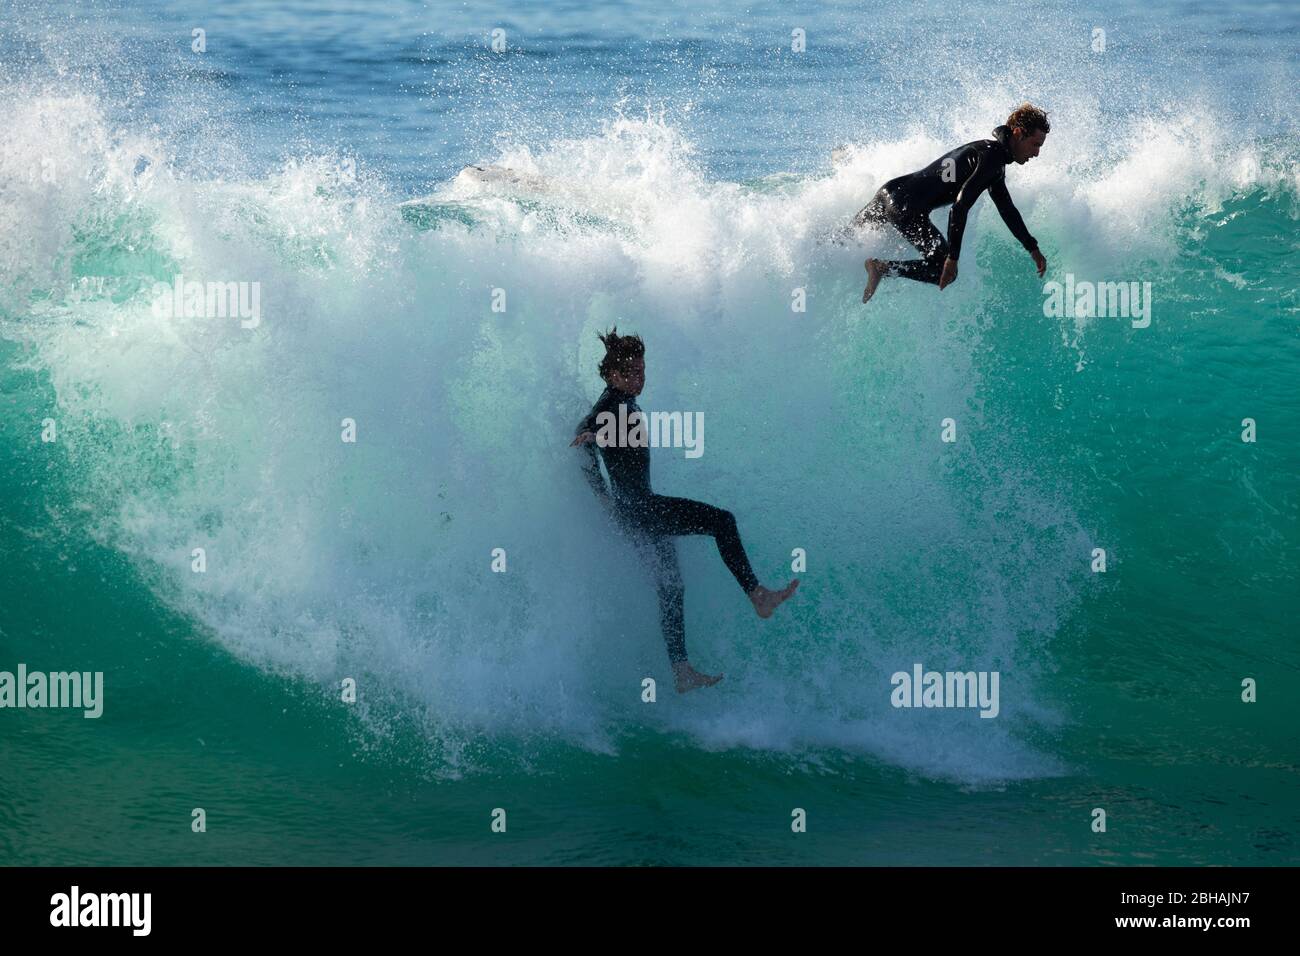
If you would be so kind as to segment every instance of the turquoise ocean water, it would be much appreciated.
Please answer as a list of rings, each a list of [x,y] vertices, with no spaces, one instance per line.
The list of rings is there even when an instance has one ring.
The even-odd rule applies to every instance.
[[[603,4],[2,2],[0,29],[0,669],[103,671],[105,712],[0,709],[0,864],[1294,864],[1300,861],[1300,355],[1296,7],[1291,4],[937,4]],[[707,453],[654,452],[655,489],[731,508],[763,580],[783,580],[795,548],[808,554],[797,599],[759,623],[706,540],[681,542],[692,660],[727,679],[686,698],[673,694],[649,581],[593,505],[567,440],[599,391],[597,331],[615,322],[647,339],[646,408],[703,411]],[[944,292],[893,279],[863,308],[863,255],[903,251],[885,235],[826,241],[884,182],[988,131],[1026,98],[1050,110],[1053,128],[1039,160],[1007,171],[1010,191],[1049,260],[1049,280],[1150,282],[1151,318],[1047,316],[1042,283],[985,198],[971,219],[958,283]],[[891,707],[891,673],[924,668],[1000,672],[1000,713]],[[259,282],[260,323],[155,315],[152,287],[180,273],[189,280]],[[465,164],[508,166],[515,178],[490,183],[457,173]],[[507,810],[507,833],[490,832],[492,809]],[[642,678],[660,682],[657,702],[642,702]],[[492,549],[506,549],[508,572],[491,573]]]

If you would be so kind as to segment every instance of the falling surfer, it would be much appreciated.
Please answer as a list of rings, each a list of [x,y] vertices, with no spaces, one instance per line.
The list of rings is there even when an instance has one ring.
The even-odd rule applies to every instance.
[[[1005,182],[1005,167],[1012,162],[1022,165],[1039,154],[1050,128],[1046,113],[1027,102],[1012,112],[1005,125],[994,128],[994,138],[971,142],[952,150],[923,169],[885,182],[868,205],[854,217],[853,225],[891,225],[921,253],[922,259],[892,261],[870,258],[864,263],[869,276],[862,301],[869,302],[883,277],[894,275],[938,285],[940,291],[956,280],[963,235],[969,211],[981,194],[987,190],[1006,225],[1033,258],[1039,277],[1045,274],[1047,263],[1012,200]],[[947,240],[929,219],[932,210],[950,205]]]
[[[797,578],[778,591],[761,586],[751,566],[731,512],[703,502],[655,494],[649,485],[650,448],[638,441],[609,441],[613,420],[631,421],[634,416],[643,416],[635,401],[645,385],[644,345],[639,336],[618,335],[616,327],[600,337],[607,351],[598,369],[607,386],[587,417],[580,423],[571,445],[585,449],[584,473],[599,498],[609,506],[618,526],[632,539],[642,560],[654,574],[659,601],[661,625],[678,693],[715,684],[724,676],[703,674],[692,667],[686,653],[684,627],[684,588],[674,540],[675,535],[706,535],[713,537],[724,562],[760,617],[766,618],[798,589]],[[597,450],[609,476],[608,490],[600,472]]]

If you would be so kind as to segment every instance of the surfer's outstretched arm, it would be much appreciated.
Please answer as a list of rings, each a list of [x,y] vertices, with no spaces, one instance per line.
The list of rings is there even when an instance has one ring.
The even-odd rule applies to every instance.
[[[581,467],[584,477],[598,498],[605,502],[609,500],[609,492],[601,472],[595,445],[595,434],[585,427],[588,423],[584,421],[579,427],[578,433],[569,446],[582,448],[583,458]]]
[[[1046,261],[1039,249],[1037,241],[1028,230],[1010,195],[1004,177],[1000,177],[989,186],[988,192],[1006,225],[1012,234],[1033,257],[1040,277],[1046,272]]]

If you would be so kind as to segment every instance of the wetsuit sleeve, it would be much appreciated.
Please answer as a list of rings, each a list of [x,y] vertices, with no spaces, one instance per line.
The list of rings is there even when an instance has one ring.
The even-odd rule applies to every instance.
[[[999,177],[995,182],[990,185],[988,191],[1008,229],[1027,251],[1032,252],[1038,248],[1038,242],[1029,232],[1011,198],[1003,177]]]
[[[608,498],[609,491],[601,474],[596,451],[593,443],[589,443],[579,446],[583,453],[582,466],[583,475],[595,494],[600,498]]]
[[[989,186],[999,170],[996,163],[988,158],[986,152],[978,152],[975,167],[960,189],[953,204],[949,217],[948,256],[955,260],[959,258],[962,239],[969,211],[982,192]]]
[[[582,473],[595,494],[601,499],[608,499],[609,492],[601,472],[595,442],[590,442],[577,446],[582,455]],[[597,414],[601,410],[599,403],[580,424],[575,432],[575,436],[587,431],[595,431]]]

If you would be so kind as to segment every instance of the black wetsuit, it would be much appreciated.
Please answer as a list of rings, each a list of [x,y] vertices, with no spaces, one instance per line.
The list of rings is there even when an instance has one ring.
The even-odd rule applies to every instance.
[[[994,129],[994,139],[975,141],[954,149],[920,171],[893,179],[883,185],[869,204],[854,217],[855,225],[890,223],[923,254],[922,260],[886,261],[886,273],[935,284],[939,282],[945,258],[958,260],[968,212],[980,195],[987,189],[1007,227],[1028,251],[1035,251],[1039,245],[1027,229],[1007,190],[1004,175],[1006,165],[1013,161],[1010,144],[1010,128],[1004,125]],[[930,220],[929,213],[948,204],[952,207],[949,217],[947,242]]]
[[[684,632],[684,589],[673,536],[704,534],[714,537],[724,562],[747,595],[759,584],[747,557],[732,512],[693,500],[653,494],[649,478],[650,456],[648,447],[609,445],[598,448],[611,481],[607,490],[597,460],[598,442],[592,441],[581,446],[585,451],[584,473],[596,494],[609,499],[618,522],[630,534],[642,558],[655,574],[662,628],[671,663],[687,661]],[[627,418],[640,411],[633,396],[609,386],[576,431],[599,433],[598,416],[606,411],[618,417],[620,404],[627,405]]]

